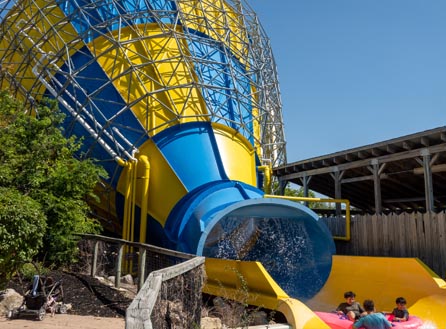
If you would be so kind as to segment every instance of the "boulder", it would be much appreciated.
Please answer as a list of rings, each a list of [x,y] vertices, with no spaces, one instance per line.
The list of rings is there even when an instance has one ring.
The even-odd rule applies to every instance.
[[[0,316],[6,316],[9,310],[20,307],[23,303],[24,297],[18,293],[13,289],[7,289],[4,291],[0,292]]]
[[[223,328],[221,320],[222,319],[209,317],[204,317],[202,318],[201,319],[201,324],[200,328],[203,329],[221,329]]]

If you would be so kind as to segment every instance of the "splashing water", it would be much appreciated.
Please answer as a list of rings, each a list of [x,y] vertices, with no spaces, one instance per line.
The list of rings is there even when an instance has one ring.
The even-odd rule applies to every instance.
[[[326,280],[326,271],[320,271],[320,267],[331,266],[331,254],[329,260],[314,253],[314,245],[321,242],[313,238],[317,232],[312,232],[314,225],[310,226],[304,220],[283,217],[277,218],[228,216],[219,222],[210,233],[205,246],[204,254],[211,257],[249,261],[260,261],[273,278],[290,296],[305,299],[312,297],[322,286]]]

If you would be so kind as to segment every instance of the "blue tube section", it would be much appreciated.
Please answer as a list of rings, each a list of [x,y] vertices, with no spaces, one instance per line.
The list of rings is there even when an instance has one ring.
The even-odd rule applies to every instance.
[[[174,250],[210,257],[251,261],[260,261],[273,278],[290,296],[304,300],[311,298],[322,288],[328,278],[332,264],[332,255],[336,252],[331,234],[315,213],[303,205],[283,199],[272,199],[263,198],[264,192],[256,187],[245,183],[229,179],[224,168],[211,124],[203,122],[194,122],[175,126],[158,133],[153,139],[172,169],[188,191],[172,209],[162,228],[149,219],[149,228],[146,241]]]
[[[213,258],[234,259],[249,261],[260,261],[272,277],[287,294],[304,301],[314,296],[322,287],[328,278],[332,264],[332,256],[335,252],[335,246],[331,235],[325,225],[318,220],[318,216],[311,210],[297,203],[285,200],[261,198],[262,192],[245,184],[230,181],[213,184],[193,192],[184,199],[172,213],[164,229],[171,243],[168,247],[181,251]]]
[[[332,264],[332,256],[335,252],[335,247],[332,237],[325,225],[318,220],[318,216],[309,209],[299,204],[285,200],[271,199],[252,199],[236,203],[214,214],[200,237],[197,253],[209,257],[235,259],[250,261],[260,261],[276,282],[291,296],[304,301],[311,298],[322,288],[329,276]]]

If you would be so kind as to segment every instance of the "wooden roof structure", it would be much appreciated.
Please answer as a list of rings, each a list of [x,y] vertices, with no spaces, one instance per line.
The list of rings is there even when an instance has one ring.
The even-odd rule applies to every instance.
[[[446,126],[445,126],[385,141],[291,163],[273,169],[273,175],[277,177],[282,188],[289,182],[303,186],[306,191],[311,190],[333,198],[350,200],[351,205],[361,212],[368,213],[410,212],[417,211],[422,212],[431,211],[435,212],[446,209]]]

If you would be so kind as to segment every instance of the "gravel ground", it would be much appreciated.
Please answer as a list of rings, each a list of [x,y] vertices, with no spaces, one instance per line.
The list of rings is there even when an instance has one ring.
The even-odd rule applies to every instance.
[[[64,303],[70,306],[67,314],[56,314],[52,316],[48,312],[42,321],[35,320],[35,317],[22,316],[18,319],[8,319],[5,317],[0,317],[0,329],[56,329],[60,328],[73,329],[125,329],[125,310],[130,304],[134,295],[134,291],[126,290],[118,290],[98,280],[87,275],[76,274],[60,271],[54,271],[49,274],[54,280],[62,280],[62,284],[64,299]],[[19,280],[19,278],[16,278],[9,283],[8,288],[13,288],[19,293],[23,295],[29,287],[30,283]]]
[[[125,322],[124,318],[99,317],[74,315],[68,314],[57,314],[53,317],[50,315],[46,316],[42,321],[38,321],[30,319],[19,319],[9,320],[5,318],[0,318],[0,329],[78,329],[125,329]]]
[[[74,315],[113,318],[124,318],[126,309],[130,304],[134,295],[133,292],[118,290],[88,275],[75,274],[61,271],[54,271],[46,276],[50,276],[55,280],[62,280],[63,293],[64,297],[63,302],[71,306],[67,314]],[[9,283],[9,287],[14,289],[19,293],[23,295],[29,286],[29,283],[21,283],[17,278]]]

